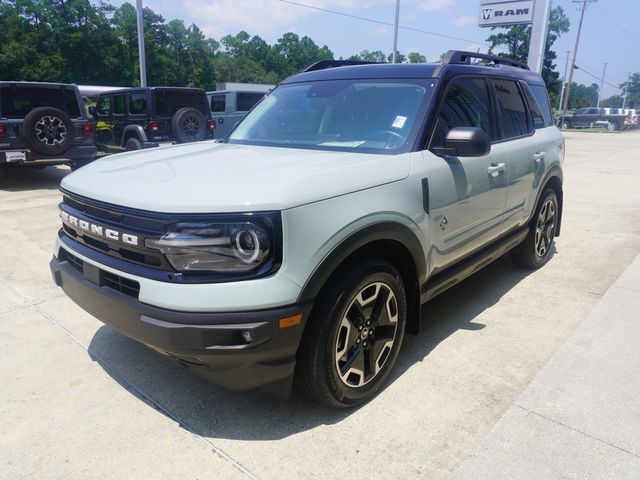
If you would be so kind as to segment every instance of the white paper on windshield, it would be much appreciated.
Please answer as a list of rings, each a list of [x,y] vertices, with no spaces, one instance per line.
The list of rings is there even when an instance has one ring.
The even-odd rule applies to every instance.
[[[342,147],[349,147],[354,148],[359,146],[366,142],[364,141],[347,141],[343,142],[337,141],[332,141],[330,142],[325,142],[320,144],[321,146]]]
[[[402,129],[408,117],[397,115],[392,125],[392,127],[399,129]]]

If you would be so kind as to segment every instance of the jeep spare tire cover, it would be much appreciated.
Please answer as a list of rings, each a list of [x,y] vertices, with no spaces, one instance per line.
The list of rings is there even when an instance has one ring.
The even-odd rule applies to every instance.
[[[205,117],[201,112],[194,108],[189,107],[185,107],[178,110],[174,115],[171,121],[171,127],[176,139],[181,143],[191,142],[204,140],[208,126]]]
[[[38,107],[29,112],[25,117],[23,122],[22,135],[29,146],[38,153],[46,155],[54,155],[61,154],[68,150],[73,142],[74,132],[73,125],[68,115],[61,110],[53,107]]]

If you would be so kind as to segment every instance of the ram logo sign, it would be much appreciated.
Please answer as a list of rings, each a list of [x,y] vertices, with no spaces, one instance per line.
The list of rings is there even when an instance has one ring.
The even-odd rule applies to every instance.
[[[534,0],[505,1],[497,2],[485,1],[480,4],[479,26],[484,27],[490,27],[504,25],[531,24],[533,19]]]

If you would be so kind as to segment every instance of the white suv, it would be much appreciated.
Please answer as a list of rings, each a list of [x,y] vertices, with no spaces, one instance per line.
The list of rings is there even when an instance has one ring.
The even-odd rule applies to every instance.
[[[406,65],[321,62],[283,82],[249,113],[223,143],[206,142],[114,155],[90,164],[63,179],[60,212],[62,223],[51,264],[54,280],[79,305],[104,322],[224,387],[239,390],[257,388],[285,397],[295,382],[315,399],[335,407],[350,407],[368,400],[381,389],[396,360],[405,332],[418,333],[422,304],[510,250],[517,261],[531,268],[543,265],[551,256],[561,222],[563,138],[553,123],[543,79],[520,64],[499,57],[450,51],[442,64]],[[489,62],[481,65],[469,62],[477,56]]]

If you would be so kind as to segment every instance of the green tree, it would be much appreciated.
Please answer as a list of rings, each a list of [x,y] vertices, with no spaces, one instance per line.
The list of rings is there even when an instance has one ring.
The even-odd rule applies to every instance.
[[[425,56],[417,52],[410,52],[408,55],[408,59],[409,63],[426,63],[426,60],[427,61]]]
[[[625,106],[628,108],[640,108],[640,72],[631,75],[627,82],[624,82],[619,86],[627,95]]]
[[[569,109],[576,109],[586,107],[595,106],[597,102],[599,86],[595,82],[589,86],[572,82],[571,91],[568,106]]]

